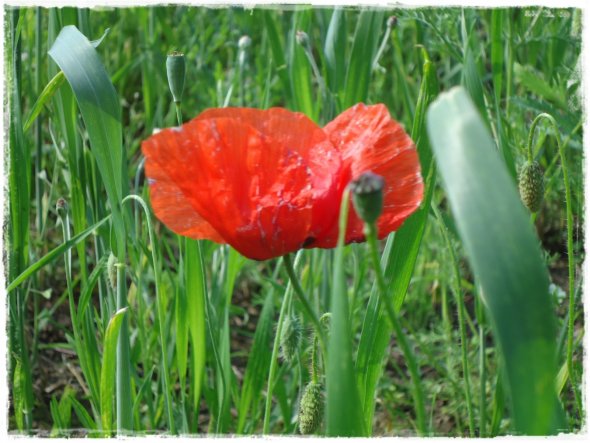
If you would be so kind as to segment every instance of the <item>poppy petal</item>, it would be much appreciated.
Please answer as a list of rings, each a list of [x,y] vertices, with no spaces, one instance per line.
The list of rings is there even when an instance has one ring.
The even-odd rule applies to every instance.
[[[146,162],[145,168],[150,184],[150,196],[151,202],[155,215],[170,229],[177,234],[196,239],[209,239],[219,243],[226,243],[223,239],[211,225],[203,219],[190,203],[182,191],[169,177],[166,173],[152,157],[148,156]],[[143,152],[149,152],[149,149]]]
[[[370,106],[358,104],[341,114],[324,128],[334,146],[340,151],[343,160],[342,189],[351,181],[365,172],[370,171],[383,177],[385,181],[383,212],[377,222],[379,238],[383,238],[400,226],[407,217],[419,207],[423,194],[423,186],[418,155],[414,144],[398,122],[391,118],[386,107],[381,104]],[[351,204],[346,236],[346,243],[364,241],[363,222],[356,214]],[[337,224],[316,246],[330,248],[337,244]]]
[[[277,154],[282,155],[281,150],[297,152],[309,168],[311,175],[311,186],[313,194],[313,210],[311,227],[306,244],[313,245],[315,238],[322,237],[337,219],[339,202],[334,197],[341,185],[341,155],[332,144],[324,130],[318,126],[303,113],[293,112],[283,108],[272,108],[265,110],[250,108],[211,108],[198,115],[197,120],[228,118],[234,119],[253,127],[265,137],[271,139],[273,147],[279,147]]]
[[[294,251],[300,248],[311,235],[315,196],[319,191],[312,186],[312,170],[305,158],[290,145],[278,142],[240,119],[219,117],[204,118],[200,116],[179,128],[165,130],[151,137],[142,147],[146,156],[153,158],[201,217],[228,243],[247,257],[262,260]],[[316,126],[325,143],[331,146],[322,130]]]

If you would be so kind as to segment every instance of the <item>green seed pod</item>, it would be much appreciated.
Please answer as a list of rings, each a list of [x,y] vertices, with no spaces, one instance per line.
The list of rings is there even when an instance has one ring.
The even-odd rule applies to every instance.
[[[180,103],[182,100],[185,78],[186,68],[185,57],[183,53],[175,51],[167,55],[166,65],[168,81],[171,92],[175,103]]]
[[[107,273],[112,290],[116,293],[117,287],[117,257],[111,252],[108,259],[107,264]]]
[[[383,190],[385,183],[382,177],[369,171],[364,173],[355,180],[350,183],[350,187],[352,194],[353,205],[358,216],[366,223],[372,223],[376,222],[382,211],[383,207]]]
[[[539,211],[542,204],[544,193],[544,178],[543,171],[538,162],[534,161],[530,162],[527,161],[520,171],[519,182],[519,190],[522,202],[532,213]]]
[[[298,417],[299,427],[301,434],[306,435],[314,433],[319,427],[322,421],[324,408],[322,388],[319,383],[311,382],[306,387],[302,396],[299,407],[299,413]]]
[[[280,341],[281,353],[282,358],[287,362],[293,361],[301,343],[302,335],[302,326],[299,318],[295,315],[291,315],[285,319],[281,333]]]

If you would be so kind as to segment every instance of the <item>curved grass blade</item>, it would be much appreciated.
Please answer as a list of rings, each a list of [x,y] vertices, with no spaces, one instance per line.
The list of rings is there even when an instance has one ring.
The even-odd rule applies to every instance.
[[[428,112],[428,130],[434,153],[460,236],[472,268],[483,289],[482,294],[503,359],[512,406],[513,427],[517,433],[538,435],[557,433],[560,417],[555,389],[555,320],[549,295],[549,278],[541,257],[541,252],[525,211],[510,177],[499,156],[489,133],[464,89],[456,88],[444,94],[432,104]]]
[[[23,129],[24,132],[28,131],[42,110],[44,106],[54,95],[64,82],[65,78],[63,71],[60,71],[55,75],[45,87],[37,99],[30,112],[25,122]]]
[[[63,243],[49,252],[44,256],[25,270],[8,285],[7,292],[10,292],[20,285],[24,281],[36,273],[40,269],[57,258],[82,241],[108,220],[112,217],[109,215],[77,235],[71,238],[70,240]]]
[[[103,360],[101,370],[100,397],[101,413],[102,429],[108,437],[113,427],[113,410],[115,395],[115,376],[117,344],[120,330],[127,307],[116,312],[109,322],[106,330],[104,343]]]
[[[66,26],[61,31],[48,53],[62,70],[76,97],[88,134],[92,151],[97,163],[110,202],[113,215],[114,230],[117,241],[117,255],[120,261],[124,261],[125,240],[121,201],[128,192],[128,186],[126,174],[126,159],[122,144],[121,110],[117,94],[102,63],[90,41],[74,26]]]

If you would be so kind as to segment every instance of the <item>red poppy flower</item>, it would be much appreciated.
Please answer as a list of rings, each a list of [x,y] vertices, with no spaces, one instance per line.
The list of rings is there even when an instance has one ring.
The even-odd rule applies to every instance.
[[[304,115],[279,108],[264,110],[245,108],[209,109],[181,127],[163,130],[143,142],[142,150],[146,158],[146,173],[150,186],[151,202],[157,217],[174,232],[197,239],[208,239],[220,243],[228,243],[246,257],[261,260],[279,256],[306,247],[332,248],[336,245],[338,226],[337,220],[342,193],[350,181],[369,170],[384,177],[385,183],[383,213],[377,222],[380,239],[397,229],[420,204],[424,192],[417,153],[414,144],[398,123],[392,120],[384,105],[367,106],[359,104],[344,112],[322,129]],[[363,224],[351,207],[346,236],[346,243],[364,241]]]

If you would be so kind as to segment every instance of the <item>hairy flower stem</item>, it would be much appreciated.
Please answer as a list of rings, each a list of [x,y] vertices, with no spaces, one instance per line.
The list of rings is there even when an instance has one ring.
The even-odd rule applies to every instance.
[[[545,113],[541,113],[536,117],[531,125],[527,145],[528,156],[532,156],[532,143],[536,127],[542,119],[548,119],[552,128],[558,147],[562,169],[565,192],[567,235],[568,269],[569,296],[568,317],[567,351],[566,356],[567,361],[568,375],[574,395],[578,414],[582,409],[581,400],[577,391],[574,378],[573,355],[574,339],[575,301],[575,260],[573,246],[573,217],[571,193],[565,146],[561,141],[560,133],[555,119],[549,114]]]
[[[467,407],[469,422],[469,432],[471,438],[475,437],[475,422],[472,404],[472,397],[470,377],[470,370],[468,358],[467,339],[465,311],[464,303],[461,294],[461,289],[460,284],[461,280],[460,273],[450,240],[439,211],[435,204],[431,204],[432,208],[438,221],[441,232],[450,257],[450,262],[453,268],[454,275],[453,284],[453,291],[457,308],[460,334],[461,339],[462,365],[464,381],[464,390],[465,400]]]
[[[284,264],[291,283],[295,292],[307,316],[312,322],[314,326],[316,334],[318,337],[322,351],[325,356],[325,338],[324,331],[318,317],[310,304],[300,283],[296,276],[292,261],[290,255],[286,253],[283,257]]]
[[[376,276],[378,289],[385,306],[387,314],[407,363],[413,385],[413,396],[417,422],[418,432],[422,437],[427,434],[424,398],[418,367],[415,357],[403,332],[398,319],[397,314],[388,296],[385,282],[380,264],[377,242],[377,229],[375,223],[365,223],[365,233],[369,247],[372,262]]]
[[[168,362],[167,340],[165,328],[166,323],[164,310],[162,301],[160,272],[159,271],[159,258],[155,241],[155,237],[149,216],[149,211],[147,206],[141,197],[131,194],[124,198],[122,202],[123,203],[133,200],[140,204],[146,217],[149,241],[151,246],[153,271],[155,278],[156,310],[159,326],[159,333],[162,356],[162,366],[164,379],[165,397],[165,401],[169,425],[169,429],[172,434],[176,433],[171,397],[172,387]],[[122,266],[118,265],[118,273]]]
[[[272,400],[272,394],[274,386],[275,375],[277,370],[279,354],[280,340],[283,324],[287,314],[288,308],[290,304],[293,285],[290,283],[287,287],[283,301],[281,306],[273,348],[268,378],[263,427],[263,435],[269,434],[270,430],[270,420]]]

